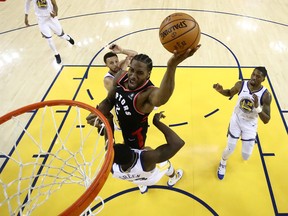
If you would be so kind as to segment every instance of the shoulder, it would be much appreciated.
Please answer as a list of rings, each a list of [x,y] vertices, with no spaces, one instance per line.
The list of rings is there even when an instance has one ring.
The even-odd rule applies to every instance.
[[[242,85],[245,83],[245,81],[243,80],[237,81],[234,86],[238,89],[240,90],[242,88]],[[246,82],[248,82],[246,81]]]
[[[113,79],[115,77],[114,73],[113,75],[110,71],[106,73],[104,77],[104,79],[108,78],[109,79]]]
[[[140,160],[142,164],[144,170],[146,171],[150,171],[154,169],[156,165],[155,158],[158,156],[154,154],[158,153],[155,150],[147,148],[148,149],[143,150],[140,155]]]

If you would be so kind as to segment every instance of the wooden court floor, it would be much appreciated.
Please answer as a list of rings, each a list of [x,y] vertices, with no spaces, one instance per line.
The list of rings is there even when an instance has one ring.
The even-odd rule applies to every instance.
[[[152,73],[152,80],[157,87],[165,70],[166,63],[171,55],[161,46],[158,36],[158,29],[162,19],[171,13],[178,11],[189,13],[198,21],[202,31],[201,38],[202,47],[194,56],[186,60],[178,67],[176,75],[176,88],[169,102],[157,110],[164,111],[167,116],[164,122],[171,126],[187,143],[171,161],[176,169],[181,167],[184,171],[183,179],[172,189],[167,188],[165,177],[157,185],[149,188],[149,192],[142,195],[133,184],[109,177],[100,194],[105,202],[104,208],[99,215],[126,215],[130,214],[145,215],[218,215],[222,216],[238,215],[253,216],[288,215],[288,135],[288,97],[288,76],[286,72],[288,65],[288,32],[287,1],[253,1],[243,0],[235,2],[230,0],[212,2],[208,0],[193,2],[189,0],[177,1],[170,0],[156,1],[149,0],[136,3],[132,0],[122,1],[96,1],[88,0],[83,3],[75,0],[65,1],[58,1],[60,22],[67,33],[73,36],[77,44],[73,47],[56,37],[53,37],[64,62],[59,66],[55,63],[53,54],[46,43],[40,36],[33,9],[30,13],[31,28],[24,28],[24,5],[16,1],[8,0],[0,4],[0,116],[19,107],[42,100],[59,99],[79,100],[94,106],[101,101],[105,94],[102,79],[107,70],[103,65],[103,56],[108,50],[106,45],[115,42],[126,48],[133,49],[151,56],[155,66]],[[268,71],[268,76],[264,84],[273,95],[271,107],[271,121],[266,126],[260,122],[256,145],[252,157],[245,163],[241,158],[241,145],[240,141],[228,164],[227,174],[222,182],[217,179],[216,172],[222,151],[226,144],[226,132],[230,117],[237,98],[230,100],[217,93],[211,86],[218,81],[225,87],[231,87],[238,79],[248,79],[254,66],[265,66]],[[164,139],[152,125],[148,133],[147,145],[154,147],[163,143]],[[12,148],[6,145],[7,131],[0,130],[0,149],[8,152]],[[116,139],[121,142],[121,133],[116,130]],[[48,215],[44,208],[40,215]],[[8,175],[3,169],[1,176]],[[58,200],[50,205],[59,204]]]

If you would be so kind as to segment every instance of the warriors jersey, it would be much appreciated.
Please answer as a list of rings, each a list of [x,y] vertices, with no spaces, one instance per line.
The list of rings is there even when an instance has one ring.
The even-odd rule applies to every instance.
[[[51,2],[51,0],[27,0],[26,1],[25,13],[28,14],[30,7],[30,5],[31,1],[33,2],[36,16],[38,17],[45,16],[49,17],[51,16],[50,14],[53,10],[53,6]]]
[[[128,77],[127,72],[117,81],[117,87],[115,97],[115,110],[122,132],[124,143],[128,145],[132,148],[139,149],[143,148],[145,143],[148,126],[148,115],[151,113],[143,113],[136,109],[136,104],[137,98],[140,93],[150,88],[155,87],[149,79],[143,85],[138,88],[134,90],[130,90],[124,87],[124,83],[128,81]]]
[[[108,71],[104,77],[104,80],[106,77],[113,78],[113,80],[115,76],[109,71]]]
[[[256,94],[258,98],[258,103],[261,108],[263,104],[262,99],[262,98],[264,94],[267,90],[266,88],[262,86],[259,90],[255,92],[251,92],[248,86],[248,81],[246,80],[242,82],[242,86],[240,91],[238,94],[238,100],[234,109],[234,113],[239,117],[243,119],[257,123],[258,119],[258,114],[255,109],[252,94]]]
[[[170,166],[170,162],[169,161],[165,161],[156,165],[156,167],[151,171],[146,172],[143,169],[140,157],[142,152],[146,150],[142,150],[132,149],[133,150],[136,157],[135,161],[134,159],[134,164],[126,171],[121,170],[121,166],[115,163],[112,166],[112,173],[113,177],[120,179],[129,181],[134,183],[138,185],[147,185],[147,186],[156,184],[169,170]]]

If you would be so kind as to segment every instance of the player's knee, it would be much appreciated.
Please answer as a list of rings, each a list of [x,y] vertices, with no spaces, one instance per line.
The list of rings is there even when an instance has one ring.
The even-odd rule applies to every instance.
[[[255,141],[253,140],[246,140],[248,141],[244,140],[246,141],[242,141],[242,157],[244,160],[248,160],[250,157],[253,151],[254,145],[255,145]]]
[[[238,139],[236,138],[234,138],[229,135],[228,134],[228,138],[227,145],[224,151],[222,156],[223,158],[223,159],[227,160],[230,155],[234,152],[236,145]]]
[[[244,160],[248,160],[250,158],[251,154],[242,152],[242,157]]]

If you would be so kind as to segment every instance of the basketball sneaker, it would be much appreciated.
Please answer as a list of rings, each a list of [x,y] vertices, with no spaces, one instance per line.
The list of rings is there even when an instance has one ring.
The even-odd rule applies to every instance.
[[[73,45],[75,44],[75,43],[72,37],[68,35],[70,39],[68,40],[72,46]]]
[[[183,175],[183,171],[182,169],[178,169],[173,177],[169,178],[167,184],[169,187],[173,187],[182,177]]]
[[[218,179],[222,180],[224,178],[226,170],[226,160],[225,162],[222,158],[221,160],[218,168],[217,176],[218,174]]]
[[[56,54],[58,55],[55,55],[56,61],[59,65],[61,63],[61,59],[60,54]]]
[[[148,190],[148,186],[140,185],[137,186],[139,187],[141,194],[142,194],[146,193]]]

